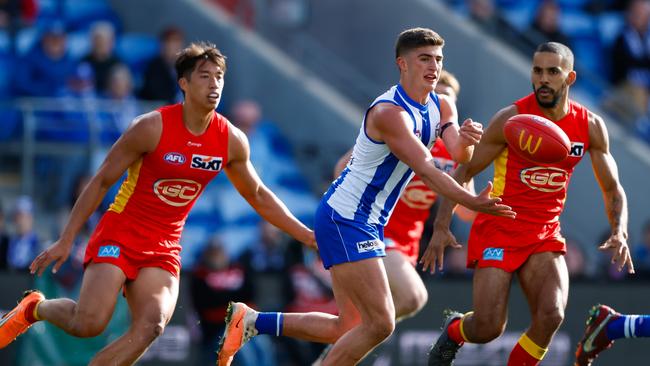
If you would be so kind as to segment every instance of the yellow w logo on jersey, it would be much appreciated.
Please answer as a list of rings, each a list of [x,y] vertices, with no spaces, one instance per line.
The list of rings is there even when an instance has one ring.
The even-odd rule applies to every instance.
[[[534,155],[537,151],[541,145],[542,140],[541,136],[537,137],[537,141],[534,148],[531,149],[533,136],[532,134],[529,134],[524,144],[524,136],[525,132],[523,129],[520,133],[519,138],[519,146],[522,151],[526,150],[527,151],[532,155]]]

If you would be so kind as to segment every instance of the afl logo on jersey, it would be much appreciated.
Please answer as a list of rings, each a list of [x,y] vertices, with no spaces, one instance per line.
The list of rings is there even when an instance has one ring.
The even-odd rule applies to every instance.
[[[182,165],[186,160],[185,156],[179,153],[175,152],[170,152],[164,155],[164,161],[171,164],[176,165]]]
[[[206,155],[193,154],[192,157],[191,168],[203,170],[216,172],[221,171],[222,167],[222,157],[204,156]]]
[[[527,186],[532,189],[544,192],[557,192],[564,188],[568,179],[568,174],[565,170],[553,167],[533,167],[521,171],[520,176],[521,181]]]
[[[164,202],[172,206],[177,207],[185,206],[194,200],[200,193],[202,185],[194,181],[185,179],[160,179],[154,183],[153,189],[156,196]]]

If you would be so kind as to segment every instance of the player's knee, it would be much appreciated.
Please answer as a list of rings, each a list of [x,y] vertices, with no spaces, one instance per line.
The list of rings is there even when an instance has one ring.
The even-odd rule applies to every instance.
[[[81,310],[79,308],[75,308],[73,317],[71,319],[68,325],[68,331],[71,335],[82,338],[95,337],[102,333],[106,327],[111,317],[104,317],[99,314]]]
[[[423,285],[421,288],[417,288],[414,292],[413,310],[413,314],[418,312],[424,307],[428,300],[428,294],[425,287]]]
[[[156,323],[158,324],[152,324],[151,329],[150,336],[152,341],[159,337],[160,336],[164,333],[165,326],[161,323]]]
[[[558,307],[554,307],[552,308],[539,310],[535,316],[535,323],[539,324],[550,332],[556,331],[561,325],[564,319],[564,310]]]
[[[146,347],[148,346],[160,336],[162,335],[164,331],[165,323],[163,322],[151,321],[140,323],[137,327],[137,331],[138,337],[142,344]]]
[[[105,322],[95,319],[87,319],[85,320],[77,320],[73,321],[70,327],[70,333],[77,337],[84,338],[95,337],[101,334],[104,330],[107,324]]]
[[[401,299],[395,299],[396,304],[396,315],[397,319],[414,315],[422,309],[428,300],[428,294],[425,288],[419,289],[417,288],[413,291],[411,291]]]
[[[367,326],[368,330],[368,334],[379,343],[390,336],[393,332],[395,328],[395,321],[394,317],[386,316],[370,322]]]
[[[327,326],[323,329],[325,334],[329,336],[325,341],[327,343],[332,344],[353,328],[359,325],[361,321],[359,317],[337,317],[331,321],[327,323]]]
[[[475,318],[476,325],[474,329],[478,330],[475,335],[471,338],[472,343],[487,343],[497,338],[502,335],[505,330],[506,324],[505,320],[502,320],[494,318],[479,319]]]

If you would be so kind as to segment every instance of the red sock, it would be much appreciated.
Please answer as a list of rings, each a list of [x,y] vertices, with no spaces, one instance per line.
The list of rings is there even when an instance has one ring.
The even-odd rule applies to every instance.
[[[35,302],[28,304],[25,309],[25,313],[24,315],[26,320],[30,323],[34,323],[39,320],[34,317],[34,311],[35,307],[39,304]]]
[[[448,335],[451,340],[460,345],[464,344],[464,340],[461,333],[460,326],[461,322],[460,319],[454,319],[450,324],[447,329]]]
[[[537,345],[524,334],[514,347],[510,354],[508,361],[507,366],[538,366],[545,354],[546,350]]]

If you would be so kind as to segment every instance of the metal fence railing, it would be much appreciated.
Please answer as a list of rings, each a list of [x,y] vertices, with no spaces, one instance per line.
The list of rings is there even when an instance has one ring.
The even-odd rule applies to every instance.
[[[55,157],[78,156],[90,157],[111,146],[121,133],[137,115],[160,106],[162,103],[143,102],[134,100],[122,101],[115,101],[96,98],[20,98],[3,104],[1,108],[17,117],[3,121],[1,128],[14,130],[4,134],[4,141],[0,141],[0,156],[8,159],[17,158],[21,162],[12,165],[19,167],[21,194],[33,195],[36,181],[41,178],[35,168],[37,159],[49,156]]]

